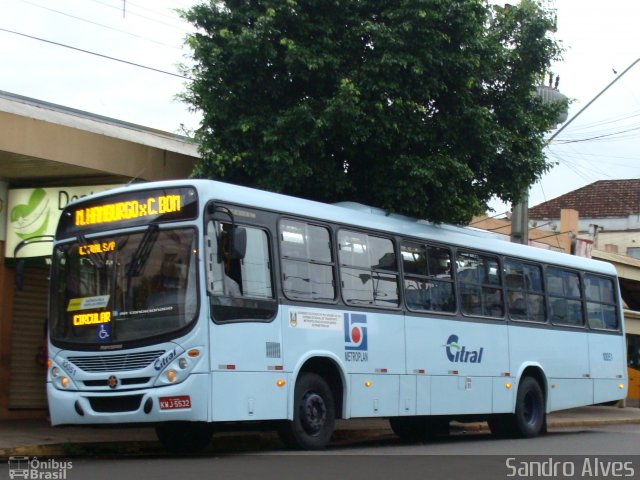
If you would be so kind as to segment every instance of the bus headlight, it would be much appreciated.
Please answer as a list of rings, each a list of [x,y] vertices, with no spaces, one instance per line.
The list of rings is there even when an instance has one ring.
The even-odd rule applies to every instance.
[[[51,367],[48,371],[48,376],[47,381],[49,382],[58,389],[69,390],[77,390],[74,382],[72,378],[75,373],[74,371],[69,372],[63,367],[58,365],[55,360],[51,362]]]
[[[171,361],[161,364],[164,368],[159,372],[155,382],[155,386],[165,386],[174,384],[178,384],[185,381],[201,361],[203,357],[202,352],[204,347],[194,347],[186,351],[182,351],[178,356],[171,359]]]

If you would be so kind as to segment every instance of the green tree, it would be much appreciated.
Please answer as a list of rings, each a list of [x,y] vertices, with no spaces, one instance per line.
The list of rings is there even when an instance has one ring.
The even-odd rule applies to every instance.
[[[535,1],[523,0],[516,6],[492,7],[482,0],[230,0],[224,2],[209,0],[182,13],[198,30],[188,40],[195,62],[184,100],[204,115],[196,135],[202,157],[193,174],[197,177],[207,177],[327,202],[352,200],[432,221],[462,223],[484,210],[494,194],[506,201],[516,201],[550,166],[543,153],[544,134],[551,128],[559,107],[542,104],[535,94],[535,85],[541,83],[551,62],[560,55],[560,47],[548,32],[553,28],[552,14]]]

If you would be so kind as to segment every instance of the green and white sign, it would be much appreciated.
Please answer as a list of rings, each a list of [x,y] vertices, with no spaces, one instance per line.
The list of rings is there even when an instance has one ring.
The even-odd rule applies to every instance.
[[[8,198],[8,183],[0,180],[0,241],[5,241],[6,239],[7,208]]]
[[[61,212],[68,203],[81,197],[113,188],[120,185],[102,185],[97,186],[38,188],[9,190],[7,210],[6,257],[13,258],[15,248],[21,241],[42,235],[54,235]],[[18,253],[18,258],[50,256],[52,252],[52,243],[33,243],[21,249]]]

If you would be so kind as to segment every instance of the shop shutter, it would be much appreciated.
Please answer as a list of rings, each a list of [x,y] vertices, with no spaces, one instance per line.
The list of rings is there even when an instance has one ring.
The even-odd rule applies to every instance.
[[[16,289],[14,297],[11,345],[11,354],[9,408],[14,409],[38,409],[47,407],[45,383],[46,383],[46,367],[39,365],[36,361],[36,356],[39,348],[45,343],[44,336],[44,326],[47,313],[49,269],[39,268],[25,268],[24,288],[20,291]]]

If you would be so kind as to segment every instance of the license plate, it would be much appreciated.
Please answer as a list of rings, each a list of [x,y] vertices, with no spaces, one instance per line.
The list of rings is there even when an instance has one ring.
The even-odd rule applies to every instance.
[[[159,397],[160,410],[182,409],[191,408],[190,396],[177,396],[173,397]]]

